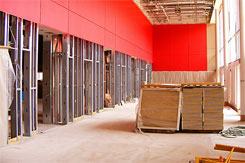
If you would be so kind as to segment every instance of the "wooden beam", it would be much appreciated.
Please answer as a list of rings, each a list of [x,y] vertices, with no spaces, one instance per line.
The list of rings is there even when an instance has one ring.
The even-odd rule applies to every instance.
[[[234,149],[233,153],[234,152],[245,153],[245,148],[241,147],[230,146],[228,145],[216,144],[214,148],[216,150],[231,151],[233,147]]]
[[[8,46],[4,46],[0,45],[0,49],[10,49],[12,47]]]

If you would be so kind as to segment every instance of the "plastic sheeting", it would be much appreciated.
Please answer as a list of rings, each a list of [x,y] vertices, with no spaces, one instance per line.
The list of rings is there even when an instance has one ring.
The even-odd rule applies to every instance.
[[[0,83],[1,93],[2,95],[6,95],[8,99],[7,106],[7,108],[9,108],[12,102],[14,94],[14,90],[15,74],[12,64],[12,62],[8,52],[8,49],[1,49],[0,47]]]
[[[174,83],[172,84],[181,83],[195,83],[212,82],[216,82],[216,72],[214,71],[153,71],[152,74],[152,83]]]
[[[8,51],[8,49],[1,49],[1,46],[0,49],[0,102],[0,146],[6,145],[7,144],[8,136],[8,109],[10,106],[12,102],[14,90],[14,87],[15,75],[10,57]]]

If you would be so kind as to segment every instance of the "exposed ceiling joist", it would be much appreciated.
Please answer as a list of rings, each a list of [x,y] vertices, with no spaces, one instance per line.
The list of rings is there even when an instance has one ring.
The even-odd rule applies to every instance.
[[[135,2],[143,12],[153,25],[154,24],[184,24],[203,23],[209,23],[210,18],[212,13],[215,2],[215,0],[134,0]]]

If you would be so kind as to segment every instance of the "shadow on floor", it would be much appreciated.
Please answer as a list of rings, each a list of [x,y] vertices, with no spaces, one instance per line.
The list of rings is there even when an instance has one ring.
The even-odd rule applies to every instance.
[[[119,131],[124,132],[131,132],[135,133],[135,120],[131,120],[133,121],[112,121],[104,123],[102,123],[98,125],[97,125],[93,128],[100,130],[98,129],[107,130]]]

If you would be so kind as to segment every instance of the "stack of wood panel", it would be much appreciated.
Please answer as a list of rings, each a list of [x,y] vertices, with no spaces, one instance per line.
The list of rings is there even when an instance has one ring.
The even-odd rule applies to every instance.
[[[223,128],[223,116],[224,98],[224,92],[223,88],[203,88],[203,129],[206,130],[222,130]]]
[[[183,100],[182,113],[182,129],[187,130],[201,130],[203,129],[202,111],[202,88],[183,88],[183,97],[182,102]]]
[[[219,131],[223,129],[223,118],[224,96],[224,90],[220,83],[193,83],[191,84],[182,84],[183,89],[182,108],[182,129],[185,130],[201,130],[210,131],[212,130]]]
[[[146,85],[145,87],[141,89],[141,94],[139,104],[139,109],[137,115],[137,127],[141,129],[150,129],[169,130],[174,131],[179,130],[179,126],[180,102],[180,86],[170,86],[156,85],[152,86]]]

